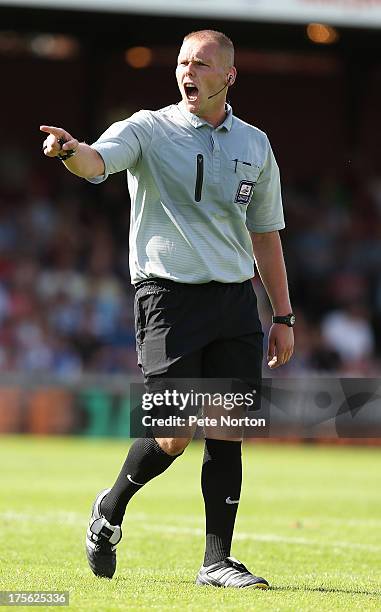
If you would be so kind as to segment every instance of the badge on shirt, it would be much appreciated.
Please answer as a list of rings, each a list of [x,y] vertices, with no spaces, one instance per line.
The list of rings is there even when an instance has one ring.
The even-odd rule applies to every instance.
[[[235,203],[241,203],[246,204],[250,202],[255,184],[255,183],[251,181],[244,180],[240,182],[235,198]]]

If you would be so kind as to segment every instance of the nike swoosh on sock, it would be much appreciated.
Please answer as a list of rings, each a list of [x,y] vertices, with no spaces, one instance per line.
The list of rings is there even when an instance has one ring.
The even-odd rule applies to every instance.
[[[138,486],[142,486],[145,484],[143,483],[139,483],[135,481],[132,479],[130,474],[127,474],[127,479],[133,484],[134,484]]]
[[[225,501],[228,504],[238,504],[240,500],[239,499],[235,500],[232,500],[229,495]]]

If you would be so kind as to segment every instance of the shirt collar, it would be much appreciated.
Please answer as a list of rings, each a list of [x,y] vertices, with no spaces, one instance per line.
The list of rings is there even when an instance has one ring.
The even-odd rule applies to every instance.
[[[179,110],[183,116],[193,127],[198,128],[204,125],[211,127],[214,129],[219,130],[225,129],[229,132],[232,126],[233,113],[232,108],[229,104],[225,103],[226,116],[224,121],[217,128],[213,128],[213,126],[205,120],[189,112],[184,106],[181,102],[177,105]]]

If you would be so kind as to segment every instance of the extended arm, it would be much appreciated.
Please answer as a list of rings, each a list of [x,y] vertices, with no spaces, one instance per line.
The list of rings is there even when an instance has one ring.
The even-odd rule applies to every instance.
[[[262,233],[251,233],[254,254],[258,271],[271,303],[274,314],[282,316],[289,314],[292,310],[289,297],[287,277],[280,237],[278,231]],[[294,346],[294,337],[292,329],[283,324],[273,324],[269,332],[268,351],[268,364],[270,368],[274,368],[283,365],[289,361],[292,355]]]
[[[99,153],[90,146],[85,143],[80,143],[65,130],[58,127],[41,125],[40,130],[48,134],[43,144],[43,148],[44,154],[48,157],[57,157],[58,153],[63,154],[71,149],[76,152],[74,156],[69,158],[63,162],[69,171],[78,176],[84,178],[91,178],[103,175],[105,171],[104,161]],[[58,141],[61,137],[66,141],[62,148]]]

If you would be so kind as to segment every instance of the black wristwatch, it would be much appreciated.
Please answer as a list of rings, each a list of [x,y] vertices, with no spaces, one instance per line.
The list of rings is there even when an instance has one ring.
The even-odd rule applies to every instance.
[[[288,325],[286,326],[290,327],[294,327],[296,320],[295,314],[291,313],[287,314],[289,315],[281,316],[273,316],[272,319],[272,323],[276,323]]]
[[[65,161],[70,158],[76,155],[77,151],[73,149],[69,149],[71,150],[64,151],[64,153],[62,154],[58,153],[56,157],[57,158],[61,161]],[[63,137],[62,137],[57,140],[61,147],[67,142]]]

